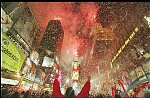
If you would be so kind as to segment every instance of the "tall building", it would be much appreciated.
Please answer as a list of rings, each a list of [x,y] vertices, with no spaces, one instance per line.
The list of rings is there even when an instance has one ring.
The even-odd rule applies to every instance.
[[[50,58],[54,58],[54,55],[58,55],[59,57],[59,55],[61,52],[61,51],[63,40],[64,33],[62,28],[60,20],[50,20],[47,27],[45,31],[45,33],[41,42],[40,45],[39,49],[38,50],[40,54],[41,52],[41,57],[44,57],[47,53]],[[43,59],[41,62],[42,64]]]

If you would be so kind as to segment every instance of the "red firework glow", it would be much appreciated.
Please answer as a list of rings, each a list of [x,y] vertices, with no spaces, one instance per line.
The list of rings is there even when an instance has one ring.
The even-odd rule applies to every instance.
[[[77,5],[76,3],[70,2],[40,2],[42,3],[37,2],[31,3],[31,2],[27,4],[31,7],[31,8],[34,15],[41,28],[41,35],[39,39],[39,43],[40,42],[47,26],[49,20],[53,20],[57,19],[61,20],[61,22],[64,32],[64,36],[62,48],[62,58],[67,59],[66,57],[66,53],[69,53],[69,57],[73,57],[77,51],[79,46],[84,44],[84,39],[79,37],[81,32],[83,36],[88,34],[88,29],[96,22],[95,19],[98,8],[94,3],[88,2],[83,2]]]

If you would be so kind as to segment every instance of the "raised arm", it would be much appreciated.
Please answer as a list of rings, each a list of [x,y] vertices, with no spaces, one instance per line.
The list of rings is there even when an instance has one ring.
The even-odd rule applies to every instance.
[[[58,80],[56,79],[55,78],[53,85],[53,93],[52,94],[53,98],[64,98],[64,97],[61,93],[60,88],[60,84]]]
[[[88,80],[83,87],[81,91],[75,98],[88,98],[90,89],[90,77],[88,77]]]

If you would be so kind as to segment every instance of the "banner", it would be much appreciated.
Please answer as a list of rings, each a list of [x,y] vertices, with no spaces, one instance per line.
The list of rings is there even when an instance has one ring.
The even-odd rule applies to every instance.
[[[20,82],[17,80],[15,80],[3,78],[1,76],[1,84],[8,84],[12,85],[16,85]]]
[[[18,72],[19,72],[24,61],[26,57],[26,56],[21,50],[16,47],[15,43],[10,40],[5,33],[2,33],[1,49],[2,53],[2,58],[1,63],[3,68],[5,68],[11,71]]]

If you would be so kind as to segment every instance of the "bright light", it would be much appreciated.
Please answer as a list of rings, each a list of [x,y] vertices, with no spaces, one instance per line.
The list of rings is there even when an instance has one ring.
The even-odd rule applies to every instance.
[[[63,88],[61,88],[61,93],[64,94],[65,94],[65,89]]]
[[[68,80],[67,78],[66,83],[69,83],[69,79]]]
[[[59,74],[58,79],[60,81],[62,77],[61,78],[62,74],[61,76],[61,71],[59,69],[58,76]]]
[[[52,77],[55,75],[51,74]]]
[[[114,57],[113,56],[112,63],[114,62],[114,61],[122,51],[125,47],[130,41],[133,37],[135,34],[139,29],[136,27],[129,37],[125,42],[126,43],[122,45],[122,46]],[[134,31],[135,31],[135,32],[134,33]]]
[[[96,15],[93,16],[95,20],[96,16]]]
[[[149,22],[150,22],[150,17],[144,16],[145,19]]]
[[[120,67],[120,65],[118,63],[117,66],[118,70]]]
[[[49,84],[46,84],[46,86],[49,86]]]
[[[139,30],[136,26],[135,31],[136,32]]]
[[[4,78],[1,78],[1,84],[7,84],[16,85],[20,82],[17,80],[8,79]]]
[[[113,68],[112,62],[111,64],[110,62],[110,67]]]
[[[150,17],[144,16],[144,20],[145,18],[148,22],[149,28],[150,26]]]
[[[56,69],[56,73],[58,73],[58,69]]]
[[[76,87],[73,85],[73,86],[74,91]]]

